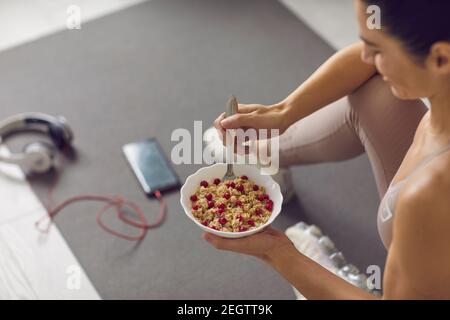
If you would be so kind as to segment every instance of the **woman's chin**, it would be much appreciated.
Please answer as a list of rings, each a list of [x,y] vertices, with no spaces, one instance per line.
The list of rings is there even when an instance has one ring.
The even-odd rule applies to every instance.
[[[400,90],[399,90],[391,84],[390,87],[392,94],[397,98],[403,100],[407,100],[411,99],[404,91]]]
[[[401,99],[401,95],[400,95],[398,90],[392,85],[390,85],[390,87],[392,94],[396,97]]]
[[[393,95],[397,98],[403,100],[416,100],[421,98],[421,96],[416,95],[418,94],[413,94],[411,90],[407,90],[399,88],[399,87],[394,85],[391,83],[389,83],[390,89]]]

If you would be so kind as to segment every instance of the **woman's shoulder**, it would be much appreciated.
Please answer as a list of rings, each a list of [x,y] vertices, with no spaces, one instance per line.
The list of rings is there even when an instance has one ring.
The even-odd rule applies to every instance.
[[[393,236],[388,259],[391,270],[397,270],[396,275],[405,279],[408,288],[416,291],[417,295],[429,298],[446,297],[450,298],[450,235],[448,231],[450,227],[450,178],[448,173],[450,166],[450,157],[440,157],[425,167],[420,172],[409,179],[398,195],[395,216],[393,223]]]
[[[450,226],[450,150],[434,159],[408,180],[400,191],[397,200],[396,213],[403,215],[403,219],[407,219],[421,223],[431,223],[434,225],[437,223],[445,223],[448,229]]]

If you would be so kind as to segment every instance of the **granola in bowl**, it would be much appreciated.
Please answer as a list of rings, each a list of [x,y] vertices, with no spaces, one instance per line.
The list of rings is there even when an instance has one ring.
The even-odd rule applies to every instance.
[[[211,181],[202,180],[195,193],[190,196],[192,216],[205,226],[215,230],[227,232],[242,232],[255,229],[266,223],[271,215],[273,208],[273,202],[265,192],[265,188],[254,183],[247,176],[243,175],[232,180],[222,181],[217,177]]]

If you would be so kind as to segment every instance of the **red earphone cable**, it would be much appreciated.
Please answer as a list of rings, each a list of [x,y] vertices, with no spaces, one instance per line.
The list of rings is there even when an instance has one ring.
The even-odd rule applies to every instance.
[[[160,192],[156,190],[155,194],[160,202],[160,211],[157,220],[152,223],[148,223],[144,213],[138,205],[119,196],[103,196],[86,194],[73,197],[67,199],[51,209],[48,209],[48,214],[37,221],[36,226],[42,233],[48,233],[51,223],[49,223],[45,229],[41,228],[42,221],[48,218],[52,221],[56,214],[72,203],[82,201],[95,201],[106,202],[106,204],[97,212],[96,219],[100,227],[106,231],[118,237],[128,240],[138,241],[144,238],[148,229],[156,227],[164,220],[165,216],[166,206],[164,201]],[[139,236],[131,236],[117,231],[109,227],[103,222],[102,217],[107,211],[114,207],[118,218],[125,223],[140,230]],[[137,216],[137,220],[127,217],[126,213],[123,210],[125,206],[132,210]]]
[[[135,203],[120,196],[110,196],[87,194],[75,196],[67,199],[53,207],[53,191],[56,185],[58,178],[58,173],[55,177],[47,193],[48,202],[46,207],[47,211],[47,215],[38,220],[35,224],[38,230],[44,233],[48,233],[54,217],[62,210],[70,204],[81,201],[98,201],[107,203],[96,213],[96,220],[98,224],[103,230],[120,238],[132,241],[141,241],[146,235],[148,229],[156,227],[160,225],[164,219],[166,214],[166,205],[161,193],[158,189],[154,193],[160,204],[160,210],[156,221],[152,223],[148,223],[144,213],[140,207]],[[105,224],[102,219],[104,214],[114,206],[118,218],[125,223],[140,230],[139,235],[129,235],[116,231]],[[137,215],[137,220],[127,216],[123,210],[126,206],[130,210]],[[46,228],[41,228],[41,224],[46,218],[50,220]],[[60,166],[63,167],[63,160],[60,156]]]

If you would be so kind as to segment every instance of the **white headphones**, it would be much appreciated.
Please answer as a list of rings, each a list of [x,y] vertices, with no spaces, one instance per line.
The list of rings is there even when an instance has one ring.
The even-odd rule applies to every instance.
[[[0,154],[0,161],[18,165],[27,173],[43,173],[47,172],[55,165],[54,161],[56,154],[56,149],[61,151],[66,148],[71,146],[73,138],[73,133],[65,118],[61,116],[56,117],[41,113],[25,113],[12,116],[0,122],[0,144],[3,144],[6,138],[14,134],[27,131],[34,131],[46,134],[51,138],[53,145],[47,142],[41,141],[33,142],[25,145],[22,153],[14,153],[6,156]]]

